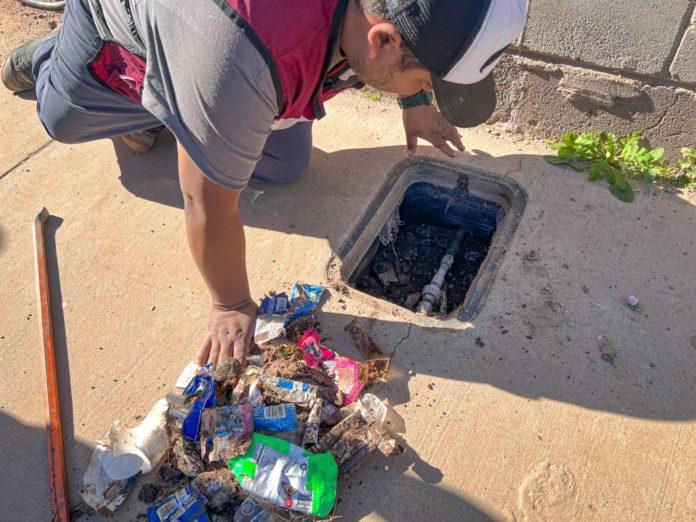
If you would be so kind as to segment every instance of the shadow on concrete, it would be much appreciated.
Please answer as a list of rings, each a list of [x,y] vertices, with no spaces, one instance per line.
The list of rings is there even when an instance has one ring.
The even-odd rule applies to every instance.
[[[406,453],[398,458],[372,460],[375,470],[369,473],[363,468],[350,478],[339,482],[337,512],[345,520],[358,520],[375,512],[389,520],[416,520],[427,515],[434,516],[434,520],[489,520],[493,519],[468,501],[438,486],[441,476],[439,470],[434,470],[407,449]],[[29,426],[7,414],[0,413],[0,432],[2,436],[0,458],[0,484],[3,509],[6,514],[12,513],[11,520],[49,520],[52,514],[46,460],[45,430],[41,427]],[[72,509],[81,504],[85,510],[78,488],[82,473],[88,464],[92,449],[76,441],[68,445],[68,461],[77,464],[67,469],[72,493],[70,504]],[[79,516],[80,510],[75,510],[76,520],[134,520],[133,511],[141,512],[145,507],[135,500],[142,485],[153,478],[149,475],[140,478],[131,489],[127,503],[120,507],[113,517],[104,518],[94,515]],[[386,462],[391,466],[387,473],[383,468]],[[407,474],[409,469],[418,475]],[[408,497],[408,502],[397,501]]]
[[[44,426],[29,426],[7,414],[0,412],[0,471],[0,495],[5,513],[12,513],[12,520],[37,520],[37,513],[44,513],[47,519],[51,509],[49,490],[46,439]],[[64,220],[52,215],[45,224],[45,238],[46,254],[49,270],[49,281],[54,333],[54,343],[58,373],[64,447],[68,480],[71,487],[71,506],[81,501],[76,486],[93,450],[75,439],[72,394],[65,325],[62,308],[59,261],[56,249],[56,233]],[[45,385],[41,380],[30,387],[35,393],[35,401],[45,404]],[[32,359],[40,357],[38,351],[30,355]]]
[[[0,254],[2,254],[2,253],[5,248],[5,234],[2,225],[0,225]]]
[[[520,296],[510,301],[507,315],[514,315],[537,331],[533,335],[515,328],[506,336],[492,335],[490,325],[477,331],[476,322],[469,330],[425,329],[415,325],[385,322],[371,325],[378,340],[381,332],[395,332],[393,345],[384,344],[390,350],[400,339],[411,336],[419,341],[410,346],[406,339],[399,348],[388,388],[393,405],[410,401],[407,383],[409,370],[464,382],[488,384],[522,397],[563,401],[594,410],[612,412],[622,415],[661,420],[696,420],[696,401],[686,400],[694,394],[694,384],[690,379],[674,377],[684,373],[689,354],[673,344],[654,351],[646,347],[630,351],[631,359],[620,358],[612,363],[602,359],[593,325],[579,325],[547,307],[554,304],[547,294],[548,276],[535,269],[528,271],[520,252],[507,252],[506,257],[522,272],[515,275],[538,295]],[[347,234],[346,223],[354,223],[372,199],[379,185],[372,178],[374,172],[385,173],[405,157],[403,147],[379,147],[328,153],[315,148],[308,170],[299,180],[284,186],[258,186],[266,192],[253,204],[242,202],[241,207],[245,223],[249,227],[274,230],[287,234],[325,238],[335,252]],[[175,142],[170,135],[165,134],[152,153],[142,156],[136,155],[119,143],[115,145],[124,186],[136,196],[183,209],[176,171]],[[528,160],[542,161],[539,156],[522,154],[493,158],[481,151],[474,151],[499,172],[509,172]],[[685,222],[692,218],[694,207],[678,199],[679,206],[672,219]],[[347,324],[352,318],[328,313],[322,324]],[[540,320],[563,317],[557,324],[533,325]],[[587,332],[584,339],[572,339],[570,333]],[[342,200],[351,202],[340,205],[343,215],[335,216],[335,209]],[[590,212],[587,206],[574,212],[580,220],[583,212]],[[331,198],[321,199],[322,190],[331,190]],[[576,176],[574,172],[559,171],[558,175]],[[351,341],[334,346],[339,351]]]

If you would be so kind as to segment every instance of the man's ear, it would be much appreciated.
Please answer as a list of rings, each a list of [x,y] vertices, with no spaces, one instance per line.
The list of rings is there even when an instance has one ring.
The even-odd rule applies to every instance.
[[[375,60],[378,56],[393,55],[400,55],[402,42],[401,35],[393,24],[387,21],[381,21],[372,25],[367,34],[368,44],[368,57]]]

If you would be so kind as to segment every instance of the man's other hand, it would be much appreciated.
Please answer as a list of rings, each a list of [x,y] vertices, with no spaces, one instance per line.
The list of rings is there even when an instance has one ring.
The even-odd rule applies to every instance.
[[[417,138],[423,138],[450,157],[455,157],[455,151],[450,147],[449,142],[461,152],[465,149],[456,128],[447,121],[434,105],[420,105],[402,110],[403,116],[403,123],[406,135],[407,149],[409,156],[415,154],[417,147]]]
[[[254,333],[258,307],[251,299],[240,307],[232,306],[213,305],[210,310],[208,321],[208,331],[198,356],[198,361],[202,366],[209,362],[215,367],[230,357],[237,358],[244,368]]]

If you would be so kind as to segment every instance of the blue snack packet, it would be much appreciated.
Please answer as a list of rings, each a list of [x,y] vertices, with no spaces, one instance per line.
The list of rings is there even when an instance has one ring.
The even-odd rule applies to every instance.
[[[159,504],[149,507],[147,512],[148,516],[148,522],[211,522],[206,513],[205,504],[200,494],[194,492],[192,488],[187,485],[166,498]]]
[[[184,397],[197,396],[190,411],[183,421],[181,431],[183,437],[190,440],[198,440],[201,414],[203,409],[215,406],[215,387],[213,377],[207,373],[202,373],[193,378],[183,393]],[[204,369],[208,369],[207,365]]]
[[[274,315],[284,315],[290,308],[288,297],[286,293],[281,293],[271,297],[265,296],[259,307],[258,312],[259,315],[265,315],[269,314]]]
[[[312,285],[295,283],[291,290],[289,302],[290,306],[290,311],[286,317],[285,326],[295,319],[311,312],[318,304],[324,292],[324,288],[319,285]]]
[[[269,432],[275,432],[290,431],[296,429],[298,426],[297,414],[295,405],[286,403],[274,406],[262,407],[253,408],[254,430]]]

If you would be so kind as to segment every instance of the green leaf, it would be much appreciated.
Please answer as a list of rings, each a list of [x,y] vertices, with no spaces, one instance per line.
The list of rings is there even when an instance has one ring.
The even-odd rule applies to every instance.
[[[546,161],[552,164],[559,165],[567,164],[569,162],[569,158],[563,158],[553,155],[545,155],[544,158]]]
[[[603,160],[599,160],[592,163],[589,170],[588,177],[588,181],[596,181],[606,176],[611,173],[612,168],[607,162]]]
[[[650,154],[651,156],[652,161],[655,162],[659,160],[663,157],[665,150],[665,149],[661,147],[659,148],[653,149]]]
[[[573,149],[566,146],[563,146],[558,150],[557,155],[560,158],[564,158],[569,159],[575,157],[575,152]]]
[[[570,132],[563,134],[562,140],[563,142],[564,143],[568,145],[573,145],[577,139],[578,135],[574,133]]]
[[[609,187],[610,192],[618,199],[624,202],[629,203],[633,202],[635,198],[635,195],[629,183],[625,186],[611,185]]]
[[[588,162],[584,160],[572,158],[568,161],[568,166],[579,172],[580,172],[584,171],[587,167],[588,166]]]

